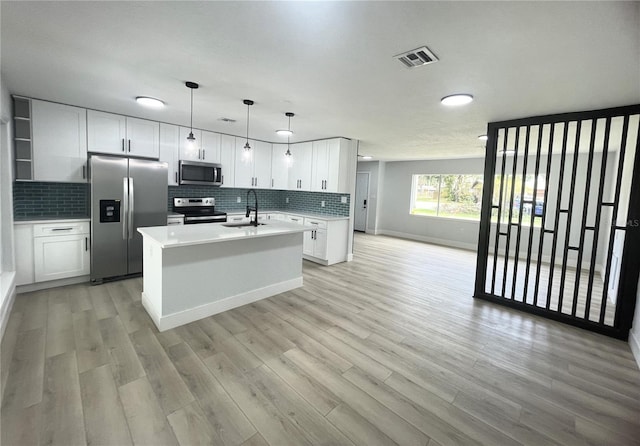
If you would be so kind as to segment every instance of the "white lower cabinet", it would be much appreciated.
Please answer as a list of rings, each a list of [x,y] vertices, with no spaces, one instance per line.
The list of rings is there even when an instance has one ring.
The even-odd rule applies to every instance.
[[[89,227],[89,222],[80,222],[76,223],[51,223],[34,225],[34,276],[36,282],[41,282],[85,275],[90,274]]]
[[[303,255],[305,259],[326,265],[342,262],[347,260],[348,235],[348,219],[332,220],[328,220],[306,217],[303,224],[314,226],[315,229],[305,232],[303,246]]]
[[[88,275],[90,271],[90,224],[88,220],[77,220],[73,221],[66,221],[15,225],[17,285],[27,285],[35,283]]]

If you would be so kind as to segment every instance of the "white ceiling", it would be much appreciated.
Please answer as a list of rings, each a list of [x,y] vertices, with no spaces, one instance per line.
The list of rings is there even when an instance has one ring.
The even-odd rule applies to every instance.
[[[250,137],[278,142],[275,130],[287,126],[285,111],[297,113],[292,120],[293,141],[342,136],[361,140],[359,152],[385,160],[483,156],[484,150],[477,139],[490,121],[640,103],[640,2],[138,2],[1,2],[1,72],[11,93],[185,125],[189,124],[189,92],[183,83],[188,80],[202,84],[194,94],[194,127],[244,136],[247,110],[241,99],[252,98]],[[425,45],[441,59],[434,64],[407,70],[393,55]],[[440,97],[457,92],[473,93],[475,101],[466,107],[451,109],[440,104]],[[133,99],[140,94],[163,99],[168,106],[159,111],[141,108]],[[222,116],[238,120],[233,125],[219,121]]]

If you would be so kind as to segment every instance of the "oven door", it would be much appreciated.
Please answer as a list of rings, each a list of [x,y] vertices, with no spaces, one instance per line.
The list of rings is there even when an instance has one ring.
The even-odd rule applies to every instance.
[[[222,223],[227,222],[227,215],[210,215],[208,216],[194,216],[190,217],[185,215],[184,222],[185,225],[189,224],[212,223]]]
[[[221,185],[222,176],[220,164],[206,163],[191,161],[186,161],[182,160],[179,162],[180,180],[180,184],[200,184],[217,186]]]

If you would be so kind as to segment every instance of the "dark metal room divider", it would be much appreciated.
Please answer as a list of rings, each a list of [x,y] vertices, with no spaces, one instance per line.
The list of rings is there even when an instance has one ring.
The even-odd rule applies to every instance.
[[[488,127],[482,206],[474,297],[505,305],[621,339],[627,339],[633,318],[640,267],[640,104],[600,110],[552,115],[490,123]]]

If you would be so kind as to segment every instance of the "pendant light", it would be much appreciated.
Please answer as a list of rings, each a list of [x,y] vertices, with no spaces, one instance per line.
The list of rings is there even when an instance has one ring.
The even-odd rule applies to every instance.
[[[250,106],[254,104],[254,100],[244,99],[243,102],[247,107],[247,128],[246,139],[246,143],[244,147],[245,152],[249,152],[251,149],[251,147],[249,143],[249,110]]]
[[[293,112],[286,112],[285,114],[288,118],[288,128],[285,134],[287,135],[287,150],[284,155],[290,158],[292,155],[290,151],[290,137],[293,133],[291,130],[291,117],[295,116]],[[284,131],[277,131],[277,133],[283,134]]]
[[[188,81],[184,84],[191,90],[191,115],[190,128],[190,132],[187,138],[187,142],[190,147],[194,149],[195,145],[196,139],[193,133],[193,90],[199,88],[199,84],[192,82]]]

